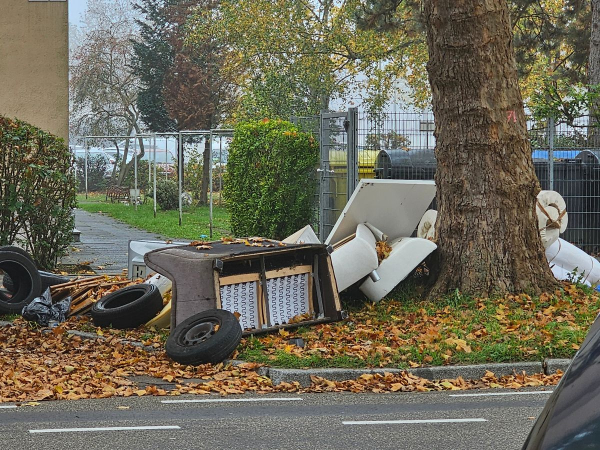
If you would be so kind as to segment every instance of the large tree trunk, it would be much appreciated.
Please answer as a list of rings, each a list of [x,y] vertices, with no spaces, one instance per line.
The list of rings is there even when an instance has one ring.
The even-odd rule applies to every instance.
[[[592,17],[591,22],[591,28],[588,73],[588,80],[590,85],[600,85],[600,0],[591,0]],[[596,99],[591,106],[590,113],[589,145],[596,147],[600,146],[600,99]]]
[[[557,285],[547,263],[537,228],[535,201],[540,188],[535,173],[527,134],[523,103],[518,86],[507,0],[424,0],[424,7],[429,53],[428,71],[432,90],[435,125],[437,169],[436,174],[438,216],[436,227],[439,250],[439,274],[429,296],[438,297],[456,289],[465,294],[487,296],[497,293],[514,292],[540,293]]]

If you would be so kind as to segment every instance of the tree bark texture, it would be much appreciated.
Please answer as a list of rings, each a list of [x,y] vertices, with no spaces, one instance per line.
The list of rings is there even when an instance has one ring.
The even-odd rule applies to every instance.
[[[590,46],[588,64],[588,81],[590,85],[596,85],[600,84],[600,0],[591,0],[591,11],[592,9],[591,25]],[[589,146],[600,146],[600,130],[597,128],[600,127],[600,99],[596,99],[591,106],[590,111],[590,129],[588,134],[589,138]]]
[[[600,84],[600,0],[591,0],[592,17],[591,22],[590,48],[588,73],[589,79],[589,84]]]
[[[430,297],[439,297],[457,289],[464,294],[486,296],[502,293],[537,293],[553,288],[556,284],[545,257],[538,231],[535,210],[536,195],[541,190],[535,174],[527,132],[523,104],[518,85],[507,0],[424,0],[424,6],[429,52],[428,72],[432,91],[435,126],[437,168],[436,175],[438,214],[436,229],[439,251],[439,274],[430,293]]]

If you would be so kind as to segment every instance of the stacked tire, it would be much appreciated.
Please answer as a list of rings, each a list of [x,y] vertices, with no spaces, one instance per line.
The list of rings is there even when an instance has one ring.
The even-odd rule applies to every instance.
[[[4,289],[0,290],[0,314],[20,314],[25,306],[29,304],[32,300],[41,295],[42,289],[42,284],[41,277],[33,260],[28,253],[17,247],[0,247],[0,270],[3,274],[3,281]]]
[[[38,271],[35,262],[28,252],[18,247],[12,246],[2,246],[0,249],[0,271],[2,274],[2,281],[3,289],[0,289],[0,314],[21,314],[23,308],[36,298],[40,296],[48,287],[69,281],[69,278],[48,272]]]
[[[101,327],[111,327],[119,329],[135,328],[147,322],[157,315],[163,307],[163,300],[159,290],[156,285],[143,283],[125,287],[104,296],[93,305],[91,311],[92,318],[95,325]]]

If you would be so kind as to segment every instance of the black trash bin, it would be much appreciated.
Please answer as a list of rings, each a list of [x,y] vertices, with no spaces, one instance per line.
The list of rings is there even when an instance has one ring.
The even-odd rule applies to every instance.
[[[415,150],[407,151],[403,149],[392,149],[388,150],[383,150],[378,153],[375,164],[375,178],[386,179],[425,180],[433,180],[436,167],[436,162],[433,150]]]
[[[574,157],[554,160],[554,190],[561,194],[567,204],[568,220],[568,226],[562,238],[578,246],[589,253],[600,253],[600,150],[583,150]],[[375,178],[421,180],[433,180],[435,174],[436,162],[433,150],[416,150],[408,151],[401,149],[380,151],[376,159],[375,168]],[[547,159],[534,158],[534,167],[542,189],[550,189],[549,164]],[[435,200],[430,207],[435,209]]]

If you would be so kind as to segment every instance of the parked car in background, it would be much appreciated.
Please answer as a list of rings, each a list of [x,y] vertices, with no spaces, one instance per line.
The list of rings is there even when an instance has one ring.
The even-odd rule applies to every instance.
[[[94,158],[99,158],[103,159],[106,165],[105,176],[111,176],[113,172],[113,169],[116,163],[116,158],[112,156],[108,153],[102,149],[93,147],[88,149],[87,153],[88,161],[90,161]],[[71,149],[75,157],[75,163],[77,166],[78,161],[85,160],[86,154],[86,149],[82,146],[72,146]]]
[[[548,400],[542,412],[535,423],[524,445],[522,450],[535,450],[558,449],[565,450],[600,449],[600,320],[598,316],[590,328],[588,334],[556,388]]]
[[[173,173],[177,160],[176,150],[168,149],[164,149],[164,142],[159,141],[156,145],[156,149],[154,150],[152,141],[147,139],[144,142],[144,154],[141,160],[144,161],[156,161],[158,170],[162,172]],[[118,150],[115,146],[103,148],[104,152],[116,160],[119,154],[122,159],[125,146],[125,141],[118,142]],[[127,164],[132,160],[134,153],[133,145],[130,141],[127,157]],[[156,156],[154,160],[154,152],[156,152]],[[139,146],[135,150],[139,151]]]

